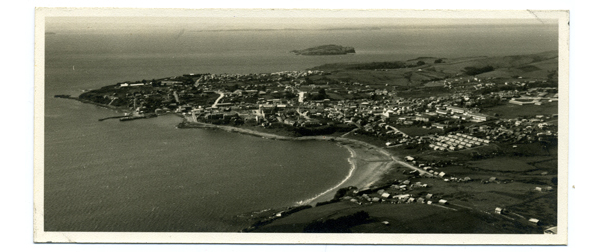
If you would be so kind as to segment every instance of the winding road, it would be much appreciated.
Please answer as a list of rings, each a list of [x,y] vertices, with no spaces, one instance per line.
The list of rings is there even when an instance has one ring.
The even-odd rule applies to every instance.
[[[216,93],[218,93],[220,95],[211,107],[213,108],[217,108],[217,105],[220,100],[225,96],[225,93],[224,93],[220,91],[216,91]]]

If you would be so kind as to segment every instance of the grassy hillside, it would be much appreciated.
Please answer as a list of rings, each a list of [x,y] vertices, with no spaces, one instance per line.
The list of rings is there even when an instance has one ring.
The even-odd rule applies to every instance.
[[[355,222],[345,227],[349,232],[356,233],[540,233],[542,228],[522,222],[516,222],[500,215],[483,213],[465,209],[456,210],[439,206],[422,204],[377,204],[361,206],[353,203],[345,202],[339,202],[323,206],[306,209],[292,215],[276,220],[269,224],[255,230],[255,232],[307,232],[306,228],[312,226],[316,223],[325,223],[329,220],[337,220],[350,217],[362,211],[368,213],[368,219],[360,222]]]
[[[388,84],[392,86],[402,86],[406,87],[439,85],[442,80],[465,76],[500,78],[507,80],[516,79],[520,77],[534,79],[543,79],[556,80],[558,65],[558,51],[551,51],[534,54],[513,56],[485,57],[469,57],[448,59],[444,58],[422,57],[405,61],[376,62],[364,63],[344,63],[326,64],[311,69],[330,72],[329,79],[337,81],[355,81],[366,84],[375,85]]]

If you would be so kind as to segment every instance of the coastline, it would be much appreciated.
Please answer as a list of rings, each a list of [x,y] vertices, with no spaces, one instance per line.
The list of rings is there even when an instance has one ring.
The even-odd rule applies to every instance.
[[[198,122],[188,122],[184,116],[174,113],[173,114],[184,119],[184,121],[176,126],[176,128],[204,128],[224,130],[224,131],[243,134],[275,140],[300,141],[331,141],[348,150],[350,154],[348,161],[350,165],[350,169],[346,177],[336,185],[310,198],[301,200],[296,202],[296,206],[305,205],[310,205],[314,206],[319,202],[325,202],[333,199],[338,189],[351,186],[357,187],[359,190],[367,188],[380,180],[383,175],[392,168],[395,163],[409,168],[418,170],[422,172],[426,172],[411,165],[394,156],[383,148],[358,140],[342,137],[320,136],[309,136],[295,137],[283,136],[271,133],[261,132],[253,130],[224,125],[220,125]],[[122,110],[114,106],[102,104],[70,96],[68,97],[55,97],[58,98],[69,99],[102,107],[123,112]]]
[[[352,186],[356,187],[360,190],[365,189],[379,181],[384,174],[392,168],[395,163],[393,159],[386,156],[375,150],[370,149],[363,146],[358,146],[350,144],[339,144],[343,147],[347,148],[351,155],[348,160],[351,165],[351,168],[347,176],[343,180],[333,187],[311,198],[298,202],[298,205],[308,204],[313,205],[319,202],[324,202],[333,199],[338,189]]]
[[[178,125],[178,128],[202,128],[215,129],[261,137],[266,139],[296,141],[307,141],[311,140],[326,141],[331,141],[347,149],[350,153],[348,160],[351,166],[347,176],[340,182],[334,186],[310,198],[298,201],[296,205],[314,205],[319,202],[329,201],[333,198],[338,189],[351,186],[354,186],[360,189],[364,189],[379,181],[384,174],[392,168],[396,164],[401,164],[405,162],[398,162],[398,159],[384,149],[362,141],[342,137],[320,136],[287,137],[269,133],[255,131],[231,126],[219,125],[197,122],[183,122]]]

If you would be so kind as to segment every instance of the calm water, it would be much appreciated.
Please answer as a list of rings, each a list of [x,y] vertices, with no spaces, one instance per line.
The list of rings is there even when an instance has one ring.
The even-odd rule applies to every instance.
[[[117,112],[69,100],[51,98],[56,94],[78,95],[84,89],[96,88],[122,81],[132,81],[193,73],[240,73],[300,70],[326,63],[368,61],[403,60],[421,56],[449,57],[530,53],[556,49],[556,29],[552,27],[521,27],[517,28],[488,27],[459,29],[444,28],[360,31],[184,32],[153,34],[128,34],[60,33],[46,37],[45,109],[45,229],[49,231],[236,231],[249,224],[235,216],[250,211],[291,205],[300,200],[309,198],[337,184],[348,172],[347,151],[331,143],[276,141],[220,131],[196,129],[178,129],[174,127],[181,119],[174,116],[124,122],[113,120],[98,122],[99,118],[114,116]],[[290,50],[331,43],[354,46],[358,52],[354,55],[303,57],[290,54]]]

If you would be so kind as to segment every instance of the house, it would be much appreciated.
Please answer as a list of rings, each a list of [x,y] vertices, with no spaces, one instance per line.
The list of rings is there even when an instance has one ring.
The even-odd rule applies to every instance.
[[[481,122],[488,121],[486,120],[490,117],[484,114],[478,113],[470,113],[470,116],[472,116],[471,120],[475,122]]]
[[[443,205],[448,204],[447,200],[441,199],[438,201],[438,203]]]
[[[440,123],[433,123],[432,126],[433,127],[440,129],[442,129],[442,130],[446,128],[448,126]]]
[[[448,111],[446,110],[440,109],[435,112],[438,114],[443,115],[447,115],[448,113]]]
[[[396,198],[401,200],[406,199],[408,199],[410,196],[410,194],[405,194],[401,195],[396,195],[391,198]]]
[[[446,110],[453,112],[451,113],[457,113],[461,114],[465,112],[465,109],[460,107],[452,106],[448,106],[447,105]]]
[[[287,125],[294,126],[296,123],[296,121],[292,119],[288,118],[287,118],[282,122]]]
[[[161,83],[159,84],[167,86],[178,85],[182,85],[183,83],[182,81],[168,80],[163,80],[159,82]]]
[[[497,207],[495,209],[495,213],[498,214],[503,214],[504,210],[503,208]]]
[[[416,121],[429,122],[430,120],[430,116],[426,115],[419,115],[415,117],[414,120]]]
[[[536,224],[534,225],[539,225],[540,221],[538,219],[534,218],[530,218],[528,221],[531,223]]]

